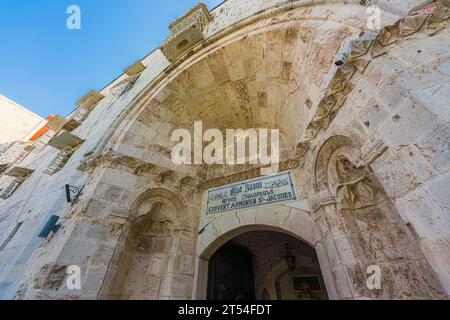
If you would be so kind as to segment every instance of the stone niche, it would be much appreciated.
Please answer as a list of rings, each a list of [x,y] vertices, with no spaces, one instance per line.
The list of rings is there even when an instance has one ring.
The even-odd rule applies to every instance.
[[[193,274],[193,246],[189,249],[185,248],[194,235],[180,228],[180,219],[181,207],[177,196],[167,191],[162,191],[163,195],[144,196],[134,210],[136,219],[123,234],[123,240],[118,255],[118,260],[112,282],[112,287],[107,290],[106,297],[116,299],[160,299],[172,296],[187,298],[190,293]]]
[[[344,271],[350,280],[350,291],[354,299],[359,297],[380,299],[414,299],[445,298],[445,293],[421,250],[418,242],[402,220],[393,202],[388,196],[369,166],[360,161],[362,158],[357,144],[352,139],[342,136],[332,136],[322,146],[318,154],[316,164],[314,193],[317,199],[313,207],[316,223],[322,231],[325,245],[329,247],[334,246],[339,254],[338,260],[343,263]],[[367,290],[365,272],[369,266],[380,266],[382,274],[381,288],[377,290]],[[334,279],[338,284],[340,279]]]

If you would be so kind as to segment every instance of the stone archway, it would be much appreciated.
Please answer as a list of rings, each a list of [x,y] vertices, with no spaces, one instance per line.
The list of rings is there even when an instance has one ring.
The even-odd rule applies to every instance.
[[[366,23],[357,16],[365,10],[360,6],[352,6],[356,13],[350,18],[340,19],[331,13],[324,16],[324,8],[334,9],[334,5],[327,4],[322,7],[300,8],[288,12],[280,11],[275,18],[262,19],[232,32],[212,43],[176,67],[167,70],[163,80],[149,85],[124,114],[106,147],[110,147],[116,158],[122,158],[124,153],[132,156],[133,164],[138,163],[136,173],[141,171],[156,175],[155,180],[162,185],[177,184],[176,179],[182,180],[187,177],[204,182],[222,178],[226,175],[240,172],[243,168],[239,166],[229,167],[222,166],[196,167],[187,165],[175,167],[170,160],[170,151],[173,145],[169,134],[178,128],[191,129],[194,121],[203,120],[204,129],[211,128],[222,130],[233,128],[247,129],[254,127],[281,128],[282,159],[288,161],[294,158],[297,144],[308,122],[329,82],[330,75],[334,72],[336,53],[341,49],[343,42],[360,34]],[[245,216],[238,213],[227,216],[217,216],[209,227],[200,224],[200,232],[205,228],[198,240],[198,249],[217,245],[220,241],[213,244],[203,236],[218,239],[239,227],[252,228],[263,226],[290,233],[315,247],[324,272],[325,281],[331,298],[337,298],[335,277],[332,272],[329,255],[312,219],[302,210],[284,206],[257,209]],[[202,294],[192,296],[201,298]]]
[[[149,233],[150,240],[172,238],[173,248],[177,253],[166,267],[164,278],[158,285],[158,293],[144,294],[145,297],[174,298],[190,298],[194,286],[194,297],[202,297],[204,260],[226,241],[248,231],[265,229],[287,233],[313,246],[316,250],[330,298],[391,298],[442,297],[442,291],[433,271],[400,219],[393,203],[385,197],[385,190],[373,176],[369,164],[361,162],[358,154],[359,144],[344,135],[321,144],[331,122],[359,113],[359,108],[341,108],[341,99],[351,105],[355,100],[322,94],[355,93],[358,102],[370,105],[363,98],[363,89],[386,93],[380,79],[387,76],[387,71],[368,67],[367,62],[382,64],[393,70],[402,65],[385,52],[380,55],[379,48],[396,43],[399,37],[412,34],[438,17],[430,17],[424,24],[421,16],[409,17],[383,31],[383,37],[372,46],[375,50],[366,53],[368,43],[361,39],[356,44],[354,67],[336,69],[334,62],[344,43],[366,31],[365,8],[357,4],[313,3],[303,8],[301,0],[298,6],[289,2],[240,22],[217,34],[213,34],[189,55],[175,64],[162,66],[158,76],[148,72],[137,81],[134,96],[124,99],[122,111],[99,142],[86,144],[96,149],[81,167],[95,170],[86,189],[92,192],[79,212],[71,217],[72,231],[49,256],[58,255],[58,263],[78,263],[87,269],[88,286],[78,295],[85,297],[122,297],[122,287],[116,292],[111,286],[111,278],[103,274],[117,271],[128,234]],[[308,158],[302,165],[316,164],[314,168],[302,176],[302,197],[311,203],[312,213],[287,204],[215,216],[201,221],[197,231],[201,205],[199,185],[218,180],[227,182],[227,175],[245,172],[246,179],[254,177],[254,168],[174,166],[170,159],[170,131],[180,127],[190,128],[194,120],[203,120],[206,128],[239,127],[243,129],[262,126],[282,129],[283,161],[320,151],[318,157]],[[369,292],[365,286],[366,268],[370,262],[384,265],[383,274],[390,276],[382,292]],[[412,113],[404,105],[401,114],[375,114],[374,119],[363,119],[365,128],[373,130],[382,117],[391,117],[394,123]],[[172,207],[189,207],[191,224],[183,225],[179,215],[172,215]],[[300,150],[301,156],[294,152],[305,131],[312,150]],[[171,196],[150,192],[142,194],[142,201],[135,201],[137,195],[150,188],[171,190]],[[195,244],[198,231],[196,286],[192,285]],[[348,78],[355,68],[373,73],[361,77]],[[431,26],[435,42],[448,34]],[[396,72],[389,87],[399,79],[408,84],[411,79]],[[422,68],[422,62],[428,62],[429,54],[421,54],[417,65]],[[428,40],[434,50],[432,38],[424,33],[416,41]],[[447,266],[442,258],[440,273],[442,279],[446,274]],[[447,171],[446,158],[438,158],[438,165]],[[354,125],[344,121],[344,131],[347,135]],[[430,249],[434,256],[445,255],[447,251]],[[435,125],[438,121],[426,115],[423,120]],[[372,79],[381,82],[366,87],[363,83]],[[385,108],[373,103],[373,109],[381,113]],[[170,201],[180,195],[182,206]],[[401,126],[411,127],[416,122],[407,120]],[[422,145],[432,148],[435,143],[425,140]],[[405,132],[398,128],[392,131],[402,137]],[[410,47],[404,46],[402,50],[412,50],[417,43],[413,42]],[[31,288],[29,296],[41,294]],[[361,134],[369,138],[368,132],[361,128]],[[388,99],[408,90],[399,90]],[[374,233],[368,238],[362,230]],[[34,272],[42,266],[37,263]]]
[[[305,300],[309,299],[320,300],[327,299],[327,294],[322,276],[315,249],[306,243],[284,232],[267,230],[263,229],[245,232],[233,238],[217,250],[209,260],[208,273],[208,299],[215,300],[235,300],[239,299],[264,300]]]
[[[308,212],[295,208],[279,205],[281,206],[273,206],[260,209],[243,211],[235,213],[221,215],[210,221],[208,226],[203,233],[199,235],[197,247],[197,254],[196,277],[194,281],[194,287],[193,298],[202,300],[207,298],[209,259],[224,245],[234,239],[238,238],[244,234],[251,232],[263,231],[283,234],[303,243],[315,251],[323,278],[324,285],[328,294],[331,299],[336,299],[336,289],[331,266],[320,239],[319,231],[317,229]],[[270,295],[269,290],[274,288],[272,287],[266,289],[266,294]],[[266,282],[270,277],[269,273],[263,282]],[[264,291],[258,293],[260,298],[264,293]],[[274,270],[278,267],[274,265]],[[285,271],[284,267],[281,271]]]

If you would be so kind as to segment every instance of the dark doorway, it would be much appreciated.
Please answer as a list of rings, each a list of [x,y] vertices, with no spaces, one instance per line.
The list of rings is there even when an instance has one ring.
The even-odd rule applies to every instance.
[[[256,230],[240,234],[227,242],[209,259],[209,269],[207,297],[210,300],[327,300],[328,296],[315,249],[307,243],[282,232],[263,230]]]
[[[210,260],[209,266],[208,289],[208,300],[255,300],[255,289],[253,271],[253,261],[251,252],[244,248],[232,243],[228,243],[218,250]]]

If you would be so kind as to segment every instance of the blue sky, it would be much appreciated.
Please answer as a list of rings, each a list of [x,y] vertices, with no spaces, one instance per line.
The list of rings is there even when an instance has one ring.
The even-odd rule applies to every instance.
[[[75,108],[75,101],[91,89],[99,90],[121,74],[123,69],[157,48],[167,36],[169,23],[197,4],[199,0],[69,0],[0,0],[0,93],[44,117],[52,114],[65,116]],[[65,22],[69,16],[66,12],[68,5],[78,5],[81,9],[81,30],[68,30]],[[222,2],[222,0],[204,0],[210,10]]]

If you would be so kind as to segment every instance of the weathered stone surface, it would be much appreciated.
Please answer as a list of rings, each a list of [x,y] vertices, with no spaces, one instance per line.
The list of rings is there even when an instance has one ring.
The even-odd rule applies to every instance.
[[[34,285],[35,289],[45,289],[56,290],[60,289],[63,284],[65,277],[66,279],[66,274],[67,266],[63,265],[59,265],[51,263],[44,266],[40,271],[39,276],[35,278]]]
[[[444,173],[448,171],[449,167],[450,159],[450,150],[449,146],[450,132],[450,125],[446,125],[442,127],[431,133],[416,143],[416,145],[421,153],[440,173]]]
[[[246,244],[258,252],[255,274],[257,294],[261,298],[265,287],[272,296],[276,284],[283,284],[287,270],[285,241],[300,244],[294,251],[300,273],[319,274],[331,299],[447,299],[450,293],[448,231],[449,217],[449,119],[448,0],[425,6],[427,1],[376,1],[383,14],[382,30],[368,37],[366,7],[353,2],[315,3],[252,0],[246,1],[228,0],[211,13],[213,20],[203,32],[205,42],[171,64],[158,49],[141,61],[145,69],[119,99],[111,93],[125,78],[121,77],[100,92],[105,96],[73,132],[85,141],[62,170],[52,177],[42,174],[56,154],[47,150],[29,154],[20,165],[35,171],[13,195],[0,203],[0,299],[94,299],[176,299],[205,298],[208,268],[202,265],[230,240]],[[279,129],[281,149],[280,170],[292,170],[301,200],[234,212],[206,215],[203,200],[209,188],[260,177],[260,165],[175,165],[171,160],[171,133],[177,129],[193,130],[193,121],[202,120],[204,129],[268,128]],[[62,287],[68,265],[79,265],[82,271],[83,289],[72,294]],[[60,215],[62,228],[45,239],[35,238],[50,214]],[[373,291],[366,287],[367,268],[372,265],[380,266],[382,273],[382,289]],[[79,202],[72,206],[66,203],[64,186],[85,186]],[[273,243],[264,236],[252,239],[251,234],[271,231],[280,236]],[[10,184],[11,178],[0,176],[0,190]],[[57,132],[51,132],[41,141],[45,145]]]

